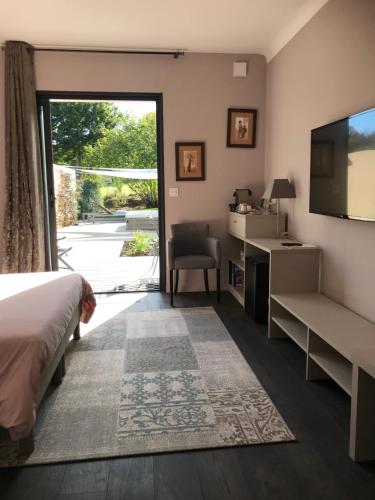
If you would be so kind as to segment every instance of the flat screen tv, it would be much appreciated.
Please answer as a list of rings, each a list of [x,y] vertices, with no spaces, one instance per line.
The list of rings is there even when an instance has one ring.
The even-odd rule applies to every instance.
[[[311,135],[310,190],[310,213],[322,214],[342,218],[371,221],[375,221],[375,107],[362,112],[312,130]]]

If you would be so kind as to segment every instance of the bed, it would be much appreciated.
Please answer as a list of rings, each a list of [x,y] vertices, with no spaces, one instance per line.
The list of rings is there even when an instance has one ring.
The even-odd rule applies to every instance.
[[[95,298],[89,285],[78,273],[64,272],[48,272],[44,273],[10,274],[0,275],[0,427],[6,430],[11,440],[20,442],[20,453],[27,454],[33,450],[33,428],[36,416],[36,411],[52,379],[55,384],[60,383],[65,371],[64,358],[65,349],[72,335],[75,340],[79,340],[79,325],[80,319],[85,322],[89,321],[95,306]]]

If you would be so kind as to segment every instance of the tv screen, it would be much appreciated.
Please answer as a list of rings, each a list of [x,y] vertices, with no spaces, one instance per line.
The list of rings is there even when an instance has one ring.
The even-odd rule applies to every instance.
[[[344,218],[375,221],[375,107],[365,111],[315,129],[311,130],[310,193],[310,212]]]

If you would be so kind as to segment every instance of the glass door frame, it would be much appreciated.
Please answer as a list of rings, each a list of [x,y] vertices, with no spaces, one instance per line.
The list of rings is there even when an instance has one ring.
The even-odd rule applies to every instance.
[[[160,292],[166,292],[166,252],[165,229],[165,197],[164,174],[164,152],[163,129],[163,93],[109,92],[85,92],[63,91],[49,91],[39,90],[37,94],[37,104],[40,132],[40,138],[44,186],[45,204],[47,205],[46,216],[46,248],[50,263],[50,270],[58,270],[56,217],[54,184],[53,179],[53,160],[52,137],[50,114],[50,100],[54,99],[79,100],[87,100],[154,101],[156,105],[157,160],[158,182],[158,196],[159,252]]]

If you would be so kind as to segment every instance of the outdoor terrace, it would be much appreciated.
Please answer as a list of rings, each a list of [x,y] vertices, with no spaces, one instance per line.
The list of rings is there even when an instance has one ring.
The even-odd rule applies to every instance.
[[[121,256],[121,252],[125,242],[134,240],[134,231],[146,231],[154,237],[158,237],[158,214],[157,210],[138,211],[115,214],[114,219],[97,217],[82,221],[75,225],[61,228],[57,231],[59,254],[59,269],[69,268],[81,274],[89,281],[95,292],[145,291],[159,289],[159,255],[147,256]],[[70,250],[64,253],[66,249]]]

